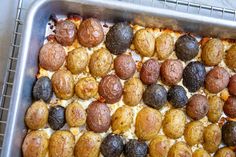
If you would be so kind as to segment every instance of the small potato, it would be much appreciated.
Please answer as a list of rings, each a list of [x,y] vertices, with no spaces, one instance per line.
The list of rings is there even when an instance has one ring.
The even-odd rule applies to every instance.
[[[86,121],[86,113],[83,107],[78,103],[75,102],[70,104],[66,107],[66,112],[65,112],[67,124],[71,127],[78,127],[84,125]]]
[[[169,57],[173,51],[174,49],[174,41],[172,36],[166,33],[164,33],[162,34],[156,38],[155,43],[156,53],[158,57],[159,60],[163,60]]]
[[[161,127],[162,121],[162,117],[161,113],[157,110],[152,108],[146,107],[145,107],[139,111],[136,117],[135,128],[135,133],[138,138],[142,140],[150,140],[156,136],[158,134]]]
[[[234,151],[231,149],[227,147],[222,147],[224,148],[220,148],[215,154],[214,157],[235,157],[236,156]]]
[[[236,45],[232,45],[229,50],[227,50],[225,58],[225,62],[227,66],[231,69],[235,71],[236,69]]]
[[[215,152],[218,148],[221,142],[222,137],[221,134],[221,130],[217,124],[211,124],[207,126],[204,130],[203,136],[204,140],[204,144],[203,145],[204,149],[210,153],[211,153]]]
[[[75,94],[80,98],[84,100],[85,100],[89,99],[93,97],[97,94],[98,90],[98,84],[94,78],[92,77],[86,77],[79,79],[79,80],[75,86]]]
[[[155,39],[153,35],[151,33],[144,29],[141,29],[136,32],[133,40],[135,48],[142,56],[149,57],[153,56],[153,55],[155,48]]]
[[[77,74],[78,74],[82,72],[86,69],[86,65],[87,66],[89,61],[89,57],[87,52],[85,48],[81,47],[79,48],[77,48],[69,52],[68,53],[68,54],[66,58],[66,65],[68,70],[72,72],[70,73]]]
[[[186,121],[186,117],[183,111],[179,109],[170,109],[170,110],[166,112],[165,117],[163,121],[163,130],[166,136],[176,139],[180,137],[184,134],[185,125]]]
[[[151,141],[149,145],[149,153],[150,157],[167,157],[169,149],[170,149],[170,142],[167,138],[167,137],[163,135],[159,135],[157,136],[153,139]]]
[[[222,114],[223,108],[224,103],[222,99],[215,95],[213,96],[208,97],[208,100],[209,110],[207,114],[208,120],[213,123],[219,122],[218,121],[220,118]]]
[[[210,66],[214,66],[219,64],[223,58],[224,54],[224,46],[221,40],[217,39],[210,39],[203,47],[201,55],[202,60],[205,64],[206,65]]]
[[[75,157],[98,157],[99,155],[100,147],[102,140],[101,136],[100,135],[93,132],[87,131],[89,132],[86,132],[80,137],[75,146],[75,150],[74,153]]]
[[[202,122],[198,121],[193,121],[186,124],[184,134],[185,141],[186,141],[188,145],[192,146],[196,144],[201,144],[199,143],[203,142],[203,135],[204,127]]]
[[[133,106],[137,105],[141,101],[144,90],[144,88],[142,82],[137,78],[132,78],[128,80],[124,83],[123,96],[123,100],[126,105]]]
[[[208,152],[203,149],[198,149],[193,153],[192,157],[211,157],[208,153]]]
[[[42,128],[46,125],[48,118],[48,116],[49,112],[46,104],[42,101],[37,101],[33,103],[28,109],[25,116],[25,122],[27,126],[28,127],[30,128],[28,129],[36,130]]]
[[[112,120],[111,125],[113,132],[114,133],[118,134],[123,133],[132,127],[131,126],[131,125],[133,121],[133,114],[131,109],[127,106],[121,106],[123,107],[119,107],[112,116]]]
[[[97,77],[102,77],[106,75],[108,73],[112,66],[112,62],[113,62],[112,56],[108,50],[104,48],[102,48],[94,52],[91,56],[89,64],[89,69],[92,76]]]
[[[35,131],[32,131],[27,134],[22,145],[22,147],[23,157],[46,157],[46,156],[48,149],[48,144],[49,144],[48,140],[48,136],[46,132],[39,130]]]
[[[52,81],[53,90],[58,98],[65,99],[70,99],[74,94],[74,82],[73,77],[70,71],[64,70],[60,70],[56,72],[52,75],[51,81]]]
[[[52,157],[74,157],[74,150],[75,140],[73,134],[68,131],[55,131],[51,136],[49,144],[49,156]]]
[[[170,149],[168,153],[168,157],[192,157],[192,152],[188,145],[186,143],[182,142],[178,142],[174,144]]]

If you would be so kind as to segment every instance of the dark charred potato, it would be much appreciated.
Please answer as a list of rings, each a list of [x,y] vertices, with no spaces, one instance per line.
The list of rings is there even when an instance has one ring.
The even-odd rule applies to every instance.
[[[89,61],[89,57],[87,52],[85,48],[81,47],[79,48],[73,49],[72,51],[68,52],[68,54],[66,58],[66,63],[67,63],[66,65],[68,70],[72,72],[70,73],[77,74],[78,74],[82,72],[86,69],[86,65],[87,66]]]
[[[229,121],[225,123],[222,128],[222,134],[223,142],[228,146],[235,146],[236,144],[236,122],[232,121]]]
[[[54,106],[56,107],[51,107],[49,111],[49,115],[48,120],[49,126],[54,130],[58,130],[63,127],[66,121],[65,118],[65,108],[61,106]]]
[[[231,76],[228,86],[228,90],[230,94],[236,96],[236,74],[232,75],[234,76]]]
[[[232,45],[228,51],[227,49],[225,60],[226,65],[231,69],[235,71],[236,69],[236,45]]]
[[[100,145],[101,145],[102,139],[100,135],[90,131],[89,131],[87,132],[86,132],[80,137],[75,146],[75,148],[74,153],[75,157],[99,157]]]
[[[204,130],[203,136],[204,140],[203,146],[205,150],[209,152],[210,153],[211,153],[215,152],[218,148],[221,142],[222,137],[221,136],[221,130],[217,124],[211,124],[207,126]]]
[[[214,157],[235,157],[235,152],[231,149],[227,147],[223,147],[221,148],[215,153]]]
[[[159,60],[163,60],[169,57],[172,53],[174,49],[174,40],[172,36],[167,33],[164,33],[162,34],[156,38],[155,43],[156,53]]]
[[[149,86],[148,86],[145,91],[143,95],[143,100],[145,104],[153,108],[158,109],[162,108],[165,104],[167,101],[167,92],[166,90],[162,85],[158,84],[153,84]]]
[[[112,104],[117,102],[121,99],[122,93],[122,85],[119,79],[116,75],[108,75],[104,77],[103,77],[99,84],[98,88],[98,92],[100,96],[101,96],[105,99],[106,103]]]
[[[157,136],[151,140],[150,144],[149,145],[149,153],[150,157],[167,157],[169,149],[170,149],[170,142],[167,138],[167,137],[163,135],[159,135]]]
[[[187,115],[193,119],[196,120],[202,119],[207,114],[209,109],[208,102],[206,96],[200,95],[201,94],[196,94],[192,96],[189,100],[187,104],[186,111]]]
[[[144,29],[139,29],[141,30],[138,30],[135,34],[133,42],[136,50],[137,50],[139,54],[146,57],[150,57],[153,56],[155,48],[155,39],[153,35],[151,33]]]
[[[207,114],[208,120],[213,123],[219,122],[218,121],[220,118],[222,114],[224,102],[223,101],[221,98],[215,95],[216,96],[212,96],[208,97],[208,100],[209,110]]]
[[[136,117],[135,128],[135,133],[138,138],[142,140],[150,140],[156,136],[157,136],[161,127],[162,121],[162,117],[161,113],[157,110],[147,107],[145,107],[139,111]]]
[[[133,106],[138,105],[142,98],[143,92],[144,92],[144,88],[142,82],[137,78],[132,78],[128,80],[124,83],[123,96],[123,100],[126,105]]]
[[[202,61],[203,61],[205,65],[212,66],[218,65],[222,60],[224,55],[224,46],[222,42],[220,41],[222,40],[216,39],[210,39],[203,47],[201,55]]]
[[[111,69],[113,60],[111,55],[109,51],[107,49],[103,48],[100,49],[94,52],[91,56],[89,64],[89,69],[92,76],[97,77],[102,77],[106,75],[109,71]]]
[[[139,141],[135,139],[132,139],[128,141],[125,146],[124,152],[124,156],[127,157],[146,157],[148,152],[148,147],[146,143],[142,141]]]
[[[232,96],[229,96],[227,100],[224,104],[223,108],[224,112],[227,116],[232,118],[236,118],[236,97]]]
[[[74,94],[74,83],[73,76],[70,71],[64,70],[59,70],[53,74],[51,79],[52,83],[53,90],[56,96],[61,99],[70,99]]]
[[[156,83],[159,76],[160,70],[160,66],[158,62],[156,62],[158,61],[154,59],[150,59],[146,61],[143,65],[140,72],[140,78],[143,83],[148,85]]]
[[[196,61],[197,62],[191,62],[184,68],[183,75],[183,85],[187,88],[189,92],[195,92],[201,88],[204,84],[204,82],[206,74],[205,66],[200,62]]]
[[[89,129],[95,132],[102,133],[100,132],[105,132],[109,129],[111,121],[110,111],[107,105],[103,103],[96,101],[94,102],[92,102],[88,107],[86,111],[87,111],[87,120],[86,118],[87,125]]]
[[[55,131],[51,136],[49,144],[49,151],[50,157],[74,157],[74,150],[75,140],[73,134],[68,131]]]
[[[30,128],[28,129],[36,130],[42,128],[46,125],[48,118],[48,116],[49,112],[46,104],[42,101],[37,101],[33,103],[28,109],[25,116],[25,122],[27,126],[28,127]]]
[[[178,60],[172,59],[167,59],[169,60],[165,60],[162,64],[160,69],[161,73],[161,78],[164,84],[165,83],[167,85],[174,85],[178,83],[182,78],[183,71],[183,67],[182,63]]]
[[[22,147],[23,157],[46,157],[46,156],[48,149],[49,142],[48,139],[49,138],[46,132],[39,130],[35,131],[32,131],[27,134],[23,142]]]
[[[72,127],[78,127],[84,125],[86,121],[86,113],[82,106],[78,103],[75,102],[70,104],[66,107],[66,111],[65,113],[66,117],[66,121],[69,126]]]
[[[186,141],[188,145],[192,146],[196,144],[199,144],[203,142],[203,135],[204,127],[202,122],[198,121],[193,121],[186,124],[184,132],[184,136],[185,140]]]
[[[134,61],[132,57],[129,55],[124,54],[117,56],[114,61],[114,67],[116,75],[120,78],[124,80],[131,78],[134,74],[136,70],[136,66]]]
[[[176,108],[180,108],[184,107],[187,103],[188,101],[188,97],[187,97],[185,89],[181,86],[177,85],[173,86],[169,89],[167,96],[167,99],[172,106]]]
[[[193,153],[192,157],[211,157],[208,153],[208,152],[203,149],[198,149]]]
[[[123,107],[119,107],[112,116],[112,120],[111,125],[113,133],[114,133],[118,134],[123,133],[130,129],[131,127],[131,125],[133,121],[133,115],[132,111],[129,107],[125,106],[121,106]]]
[[[217,67],[215,67],[207,73],[205,80],[205,87],[209,92],[213,93],[217,93],[221,91],[225,88],[226,88],[229,82],[229,78],[230,76],[229,74],[224,68],[216,66]]]
[[[39,78],[36,82],[33,88],[33,96],[35,100],[39,100],[41,99],[46,102],[49,102],[51,99],[53,93],[52,88],[52,84],[50,79],[46,76],[43,76]]]
[[[55,35],[57,42],[64,46],[68,46],[72,45],[76,37],[77,31],[76,25],[72,22],[68,20],[65,20],[57,22],[55,31]]]
[[[50,71],[56,71],[62,66],[64,62],[66,57],[66,53],[63,47],[59,44],[55,42],[48,42],[42,47],[39,53],[39,65],[43,68]]]
[[[76,85],[75,86],[75,94],[80,98],[84,100],[85,100],[89,99],[93,97],[97,94],[98,90],[98,84],[94,78],[92,77],[85,77],[80,79],[79,79]]]
[[[182,142],[178,142],[174,144],[170,149],[168,155],[168,157],[192,157],[192,152],[188,145],[186,143]]]
[[[175,49],[176,55],[178,58],[179,59],[183,61],[188,61],[192,59],[197,56],[197,55],[199,51],[199,46],[197,40],[193,37],[189,35],[185,34],[185,35],[180,36],[177,40],[175,44]]]
[[[106,157],[120,157],[121,153],[122,154],[124,146],[123,141],[121,137],[121,136],[113,134],[109,134],[109,135],[105,137],[101,145],[100,150],[103,156]]]
[[[98,45],[102,42],[104,38],[104,34],[102,26],[100,23],[100,21],[94,18],[89,18],[84,20],[83,20],[79,27],[78,32],[78,38],[79,42],[82,46],[89,47],[94,47]]]
[[[105,43],[106,47],[112,54],[117,55],[124,53],[130,46],[133,38],[133,31],[129,24],[125,22],[121,22],[112,26],[108,32],[106,36],[106,40]]]

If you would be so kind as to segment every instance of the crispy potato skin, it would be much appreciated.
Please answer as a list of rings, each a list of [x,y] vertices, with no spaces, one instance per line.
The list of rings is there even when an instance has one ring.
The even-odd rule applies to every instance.
[[[150,144],[149,145],[149,153],[150,157],[167,157],[168,153],[169,150],[171,146],[170,145],[170,141],[166,138],[168,137],[161,135],[159,135],[157,136],[151,140]]]
[[[192,152],[190,148],[186,143],[182,142],[178,142],[174,144],[170,149],[168,153],[168,157],[192,157]]]
[[[155,43],[156,55],[157,53],[158,59],[163,60],[169,57],[172,53],[174,49],[174,42],[173,38],[170,34],[166,33],[164,33],[162,34],[156,38]]]
[[[208,100],[209,110],[207,114],[208,120],[213,123],[219,122],[218,121],[220,118],[222,114],[224,102],[223,101],[221,98],[215,95],[213,96],[208,97]]]
[[[202,122],[198,121],[193,121],[186,124],[184,134],[185,141],[186,141],[188,145],[192,146],[196,144],[199,144],[203,142],[203,135],[204,127]]]
[[[197,150],[193,153],[192,157],[211,157],[208,153],[208,152],[203,149],[199,149]]]

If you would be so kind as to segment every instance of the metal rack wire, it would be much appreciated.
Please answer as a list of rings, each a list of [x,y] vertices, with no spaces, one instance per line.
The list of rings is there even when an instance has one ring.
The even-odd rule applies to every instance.
[[[21,46],[22,30],[24,23],[25,13],[27,9],[23,7],[23,0],[19,0],[18,3],[17,11],[13,33],[11,41],[9,56],[8,61],[7,68],[4,79],[0,100],[0,155],[1,153],[3,140],[4,138],[5,129],[7,121],[8,110],[11,97],[15,73],[16,69],[16,65],[18,57],[18,53]],[[207,16],[226,19],[235,21],[236,17],[236,10],[229,9],[212,6],[201,4],[194,3],[186,1],[178,0],[119,0],[142,5],[146,5],[158,8],[163,8],[170,9],[178,11]]]

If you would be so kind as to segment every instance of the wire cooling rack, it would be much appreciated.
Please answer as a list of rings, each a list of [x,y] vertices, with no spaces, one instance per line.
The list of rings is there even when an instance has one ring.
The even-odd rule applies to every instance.
[[[1,154],[3,139],[4,141],[5,128],[7,123],[7,119],[10,100],[11,98],[14,79],[16,69],[16,65],[18,57],[18,53],[21,46],[22,33],[22,29],[24,24],[25,16],[27,9],[23,7],[26,0],[19,0],[18,2],[16,18],[15,19],[15,24],[12,37],[11,42],[8,60],[6,73],[5,74],[2,90],[0,98],[0,152]],[[124,1],[141,5],[145,5],[154,7],[159,8],[164,8],[194,14],[199,14],[204,16],[208,16],[230,20],[235,21],[236,17],[236,10],[229,9],[223,8],[207,5],[195,3],[179,0],[118,0],[120,1]]]

